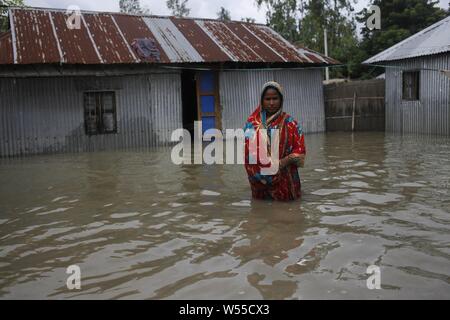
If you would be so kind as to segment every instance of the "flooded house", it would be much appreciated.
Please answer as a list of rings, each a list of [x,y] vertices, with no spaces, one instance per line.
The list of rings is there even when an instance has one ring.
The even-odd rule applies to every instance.
[[[366,64],[376,65],[385,67],[385,73],[386,131],[400,133],[431,134],[450,136],[450,79],[448,75],[450,68],[450,16],[398,43],[364,62]]]
[[[261,86],[268,80],[276,80],[286,88],[285,109],[300,120],[306,132],[323,132],[325,128],[322,76],[322,68],[339,62],[314,51],[291,44],[270,28],[262,24],[204,19],[167,17],[98,12],[79,12],[71,14],[63,10],[36,8],[9,8],[10,30],[0,35],[0,156],[11,156],[45,153],[78,152],[149,147],[170,144],[172,131],[179,128],[193,129],[194,121],[201,121],[203,130],[216,127],[220,130],[242,128],[246,118],[257,105]]]

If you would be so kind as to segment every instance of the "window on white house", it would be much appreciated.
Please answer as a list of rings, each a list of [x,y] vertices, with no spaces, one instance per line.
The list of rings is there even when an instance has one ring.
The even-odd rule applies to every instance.
[[[106,91],[102,92],[84,92],[84,105],[85,127],[85,131],[87,135],[92,135],[113,133],[117,133],[116,101],[115,92],[113,91]]]
[[[403,72],[403,82],[402,99],[405,100],[419,100],[420,98],[420,71],[407,71]]]

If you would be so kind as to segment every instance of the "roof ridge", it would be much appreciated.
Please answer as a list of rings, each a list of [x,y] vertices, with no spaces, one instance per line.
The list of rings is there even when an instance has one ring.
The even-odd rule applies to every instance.
[[[94,11],[80,10],[80,19],[69,20],[65,19],[78,7],[71,7],[69,11],[62,9],[27,7],[9,7],[14,58],[13,64],[46,64],[50,63],[73,64],[167,63],[211,63],[215,62],[262,63],[325,64],[336,64],[334,60],[307,48],[299,49],[272,28],[265,25],[233,21],[224,21],[216,19],[205,19],[142,14],[110,13],[102,11]],[[152,38],[161,55],[156,58],[144,52],[140,52],[145,60],[137,62],[133,51],[143,51],[136,42],[137,38]],[[73,26],[77,26],[85,31],[79,32],[65,32]],[[32,28],[31,23],[39,24],[39,28]],[[36,22],[29,22],[31,17]],[[42,41],[34,41],[35,37]],[[233,52],[231,57],[227,52]],[[30,43],[25,47],[23,43]]]
[[[229,22],[246,24],[267,26],[266,24],[260,23],[254,23],[245,21],[231,20],[227,21],[216,19],[211,18],[193,17],[179,17],[172,15],[167,15],[147,14],[143,13],[141,14],[135,13],[131,13],[107,11],[83,10],[79,10],[83,14],[102,14],[121,15],[133,17],[139,17],[160,18],[171,19],[169,18],[182,19],[198,20],[207,21],[211,21],[229,23]],[[28,10],[30,11],[37,10],[49,12],[65,12],[69,9],[57,8],[35,7],[29,7],[11,6],[7,9],[16,10]]]

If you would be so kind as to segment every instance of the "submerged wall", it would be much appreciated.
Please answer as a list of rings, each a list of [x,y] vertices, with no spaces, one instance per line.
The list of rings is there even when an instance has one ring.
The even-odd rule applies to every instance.
[[[299,69],[295,70],[242,70],[224,71],[220,73],[220,100],[222,107],[222,121],[223,129],[228,129],[243,128],[245,122],[248,117],[255,109],[259,102],[262,86],[268,81],[274,80],[280,83],[284,87],[285,95],[284,110],[291,115],[303,125],[304,132],[308,133],[325,131],[325,121],[322,77],[322,73],[321,69]]]
[[[181,81],[178,72],[170,73],[113,77],[7,78],[0,79],[0,156],[9,156],[44,153],[91,151],[147,147],[168,144],[173,130],[182,127]],[[117,133],[89,136],[85,134],[83,97],[85,91],[97,91],[115,91],[117,110]]]
[[[386,71],[386,131],[390,132],[405,133],[435,134],[450,136],[450,79],[438,70],[450,70],[450,53],[446,53],[430,56],[389,62]],[[420,69],[420,99],[416,101],[410,101],[402,100],[402,72],[405,70],[417,70]]]
[[[130,148],[144,148],[169,144],[173,130],[183,127],[182,106],[181,73],[177,71],[164,71],[144,75],[100,76],[33,77],[25,78],[0,78],[0,156],[11,156],[47,153],[78,152],[125,149]],[[321,69],[306,69],[302,70],[249,70],[221,71],[219,78],[220,102],[222,113],[222,129],[242,129],[247,118],[258,104],[262,85],[269,80],[276,80],[284,87],[285,93],[284,109],[302,124],[305,133],[325,131],[325,121],[322,76]],[[114,91],[116,95],[117,117],[117,133],[88,136],[85,130],[84,107],[83,97],[86,91]]]

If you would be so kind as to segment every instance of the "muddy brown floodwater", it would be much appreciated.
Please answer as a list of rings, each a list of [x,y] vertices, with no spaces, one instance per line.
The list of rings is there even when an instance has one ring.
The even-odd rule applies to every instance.
[[[170,148],[147,151],[101,152],[88,154],[34,156],[18,159],[0,159],[0,299],[53,299],[288,299],[375,299],[450,298],[450,138],[385,135],[381,133],[330,133],[307,135],[308,156],[306,168],[302,169],[303,197],[301,201],[286,203],[252,201],[244,167],[237,165],[215,166],[176,166],[170,162]],[[382,290],[369,290],[366,285],[367,268],[372,265],[380,266]],[[77,264],[81,270],[81,290],[68,290],[66,268]]]

